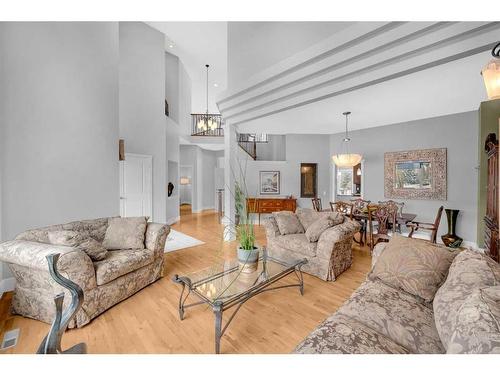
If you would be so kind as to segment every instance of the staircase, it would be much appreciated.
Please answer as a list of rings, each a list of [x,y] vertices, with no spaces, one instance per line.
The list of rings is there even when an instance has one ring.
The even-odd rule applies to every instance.
[[[264,133],[258,134],[238,133],[238,144],[253,160],[257,160],[257,143],[269,143],[268,135]]]

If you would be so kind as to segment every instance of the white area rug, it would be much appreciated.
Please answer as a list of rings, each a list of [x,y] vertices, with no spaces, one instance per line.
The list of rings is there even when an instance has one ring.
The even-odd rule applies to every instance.
[[[171,229],[166,241],[165,246],[165,252],[170,252],[182,249],[204,244],[204,242],[180,232]]]

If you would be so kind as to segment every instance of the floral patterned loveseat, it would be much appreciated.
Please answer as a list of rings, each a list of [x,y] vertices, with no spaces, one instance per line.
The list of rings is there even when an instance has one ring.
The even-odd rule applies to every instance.
[[[447,277],[436,293],[432,302],[428,303],[405,291],[391,286],[381,281],[373,281],[368,278],[338,310],[321,324],[297,346],[294,352],[302,354],[318,354],[322,353],[339,354],[394,354],[447,353],[451,354],[468,353],[500,353],[500,265],[485,255],[471,250],[463,250],[453,259]],[[386,247],[387,243],[380,243],[375,247],[373,255],[373,266]]]
[[[26,231],[18,235],[15,240],[0,243],[0,261],[7,263],[16,279],[16,285],[12,303],[13,313],[46,322],[51,323],[55,313],[54,296],[62,291],[65,292],[64,306],[69,305],[71,298],[69,292],[56,283],[50,276],[46,256],[52,253],[61,253],[57,266],[60,273],[80,286],[84,293],[84,301],[82,306],[68,328],[82,327],[106,310],[162,277],[164,257],[164,249],[166,238],[170,230],[166,224],[148,223],[146,228],[144,249],[111,250],[104,260],[93,262],[86,253],[74,247],[55,245],[47,243],[48,231],[76,231],[84,236],[92,238],[102,243],[108,226],[108,217],[99,219],[79,221]]]
[[[296,213],[284,212],[276,213],[264,219],[264,226],[266,231],[267,249],[270,255],[285,261],[307,258],[308,263],[301,267],[303,271],[326,281],[334,281],[339,275],[350,267],[352,263],[352,245],[354,236],[361,228],[358,222],[348,219],[337,213],[331,212],[317,212],[311,209],[303,208],[297,208]],[[301,227],[292,234],[283,234],[276,221],[276,215],[285,214],[297,217]],[[305,233],[319,218],[332,217],[335,225],[317,233],[317,241],[311,241],[307,238]]]

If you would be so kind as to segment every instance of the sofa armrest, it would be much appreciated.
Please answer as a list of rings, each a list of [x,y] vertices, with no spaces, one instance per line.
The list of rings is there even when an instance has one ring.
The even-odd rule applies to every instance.
[[[82,251],[72,247],[55,245],[21,240],[14,240],[5,242],[0,244],[0,261],[46,272],[47,279],[51,280],[46,256],[50,254],[57,253],[61,254],[57,266],[60,273],[65,277],[76,283],[85,291],[96,288],[96,279],[94,266],[89,256]]]
[[[317,256],[324,259],[328,259],[331,257],[331,253],[334,247],[335,243],[345,240],[349,238],[353,238],[355,233],[359,232],[361,225],[355,220],[347,219],[343,223],[330,228],[324,231],[320,236],[318,241],[317,250]]]
[[[267,238],[274,238],[281,235],[276,221],[273,215],[269,217],[266,217],[263,222]]]
[[[148,223],[145,236],[145,245],[147,249],[154,251],[156,257],[163,256],[165,247],[166,239],[170,231],[170,226],[165,224],[155,223]]]

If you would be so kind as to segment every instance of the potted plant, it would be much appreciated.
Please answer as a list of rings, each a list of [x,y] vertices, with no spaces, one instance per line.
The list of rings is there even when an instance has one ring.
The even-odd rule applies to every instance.
[[[241,271],[242,272],[247,273],[254,272],[257,268],[260,250],[255,241],[255,234],[253,221],[246,209],[246,196],[243,192],[238,183],[236,183],[235,190],[235,208],[237,221],[235,226],[236,230],[236,235],[239,245],[237,251],[237,256]]]

